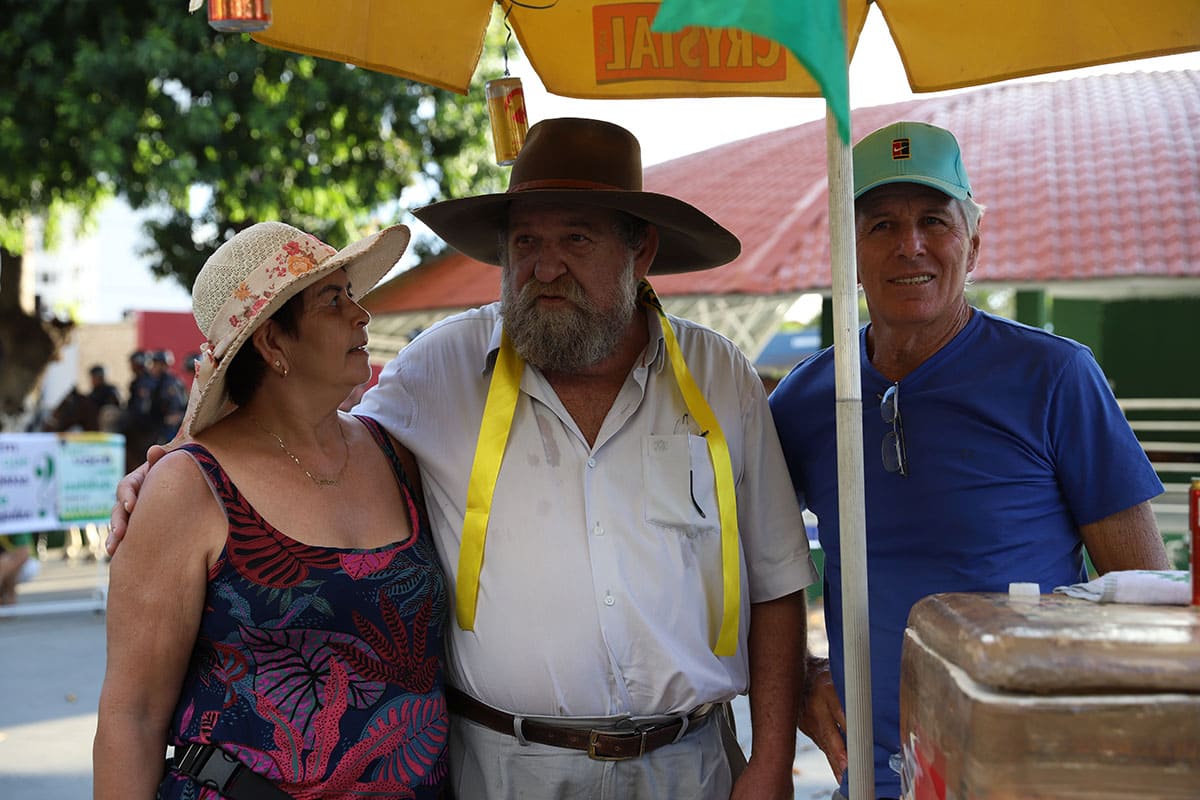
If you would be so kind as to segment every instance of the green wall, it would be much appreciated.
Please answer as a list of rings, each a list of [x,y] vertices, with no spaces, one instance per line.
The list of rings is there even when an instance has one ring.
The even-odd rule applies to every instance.
[[[1200,397],[1200,298],[1119,301],[1106,304],[1103,319],[1103,333],[1105,345],[1105,367],[1118,395],[1126,397]]]
[[[1050,319],[1053,324],[1053,332],[1075,340],[1090,347],[1100,364],[1104,366],[1103,312],[1104,302],[1087,299],[1056,299],[1052,301]]]
[[[1118,397],[1200,397],[1200,298],[1100,301],[1095,300],[1057,299],[1053,301],[1051,318],[1054,324],[1054,332],[1081,342],[1091,347]]]
[[[1044,290],[1017,290],[1014,295],[1015,319],[1022,323],[1033,327],[1044,328],[1047,321],[1048,309]]]

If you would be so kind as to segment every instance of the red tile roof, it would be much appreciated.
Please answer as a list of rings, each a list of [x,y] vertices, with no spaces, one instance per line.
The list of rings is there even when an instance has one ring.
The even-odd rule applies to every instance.
[[[1046,82],[1001,84],[966,92],[853,111],[855,139],[898,119],[925,121],[951,129],[960,141],[976,199],[989,208],[982,224],[982,244],[976,284],[1027,284],[1143,278],[1200,277],[1200,71],[1115,74]],[[825,123],[818,121],[736,142],[646,168],[645,189],[673,194],[703,209],[740,237],[744,252],[733,264],[710,270],[654,279],[659,294],[781,294],[827,289],[830,285],[827,220]],[[500,270],[452,253],[409,271],[373,292],[366,303],[376,313],[473,306],[497,298]]]
[[[437,309],[462,309],[486,304],[498,300],[500,292],[500,268],[482,263],[449,248],[446,254],[420,264],[379,285],[363,298],[362,305],[375,315]]]

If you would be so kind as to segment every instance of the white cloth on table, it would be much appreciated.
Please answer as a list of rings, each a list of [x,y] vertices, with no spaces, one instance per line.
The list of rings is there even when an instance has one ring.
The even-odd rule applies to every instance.
[[[1109,572],[1091,581],[1072,585],[1055,587],[1054,592],[1077,598],[1103,603],[1154,604],[1185,605],[1190,604],[1191,594],[1188,570],[1126,570]]]

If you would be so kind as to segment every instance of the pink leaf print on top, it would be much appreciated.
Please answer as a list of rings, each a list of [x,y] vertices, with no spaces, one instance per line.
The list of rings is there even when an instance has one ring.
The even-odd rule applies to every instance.
[[[330,641],[329,645],[355,673],[365,678],[399,685],[413,693],[427,693],[434,687],[440,663],[440,653],[426,653],[426,632],[432,612],[431,599],[426,598],[413,619],[411,636],[403,617],[388,597],[382,596],[380,602],[382,615],[387,624],[388,631],[382,631],[356,611],[354,617],[362,638],[370,647],[373,654],[337,641]]]
[[[392,561],[396,554],[396,549],[390,549],[386,552],[344,553],[340,555],[342,569],[355,580],[361,579],[378,572],[387,567]]]
[[[243,637],[258,667],[254,690],[257,696],[268,698],[278,707],[287,711],[290,722],[300,729],[309,729],[310,722],[328,702],[329,685],[336,661],[335,654],[367,650],[366,644],[345,634],[319,634],[297,629],[281,631],[244,628]],[[375,677],[356,673],[350,664],[337,664],[345,685],[341,692],[349,694],[348,703],[356,708],[365,708],[377,701],[384,690],[383,682]]]
[[[378,759],[389,759],[403,746],[406,726],[393,716],[386,725],[382,722],[372,728],[368,737],[358,742],[340,757],[330,773],[331,757],[340,737],[340,722],[346,710],[348,682],[346,672],[335,661],[331,669],[325,705],[312,721],[313,747],[305,756],[302,751],[303,735],[269,699],[260,696],[257,706],[263,717],[275,723],[274,739],[276,748],[268,753],[273,764],[267,776],[277,780],[281,788],[297,800],[334,800],[364,797],[413,798],[415,794],[410,786],[402,780],[387,778],[376,780],[360,780]]]

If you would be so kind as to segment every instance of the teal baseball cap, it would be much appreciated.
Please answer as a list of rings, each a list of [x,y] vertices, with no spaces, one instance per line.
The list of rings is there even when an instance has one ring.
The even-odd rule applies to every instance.
[[[886,184],[906,182],[929,186],[959,200],[969,197],[972,193],[958,143],[953,134],[943,128],[920,122],[902,121],[880,128],[862,139],[853,149],[854,196],[856,200],[867,191]]]

